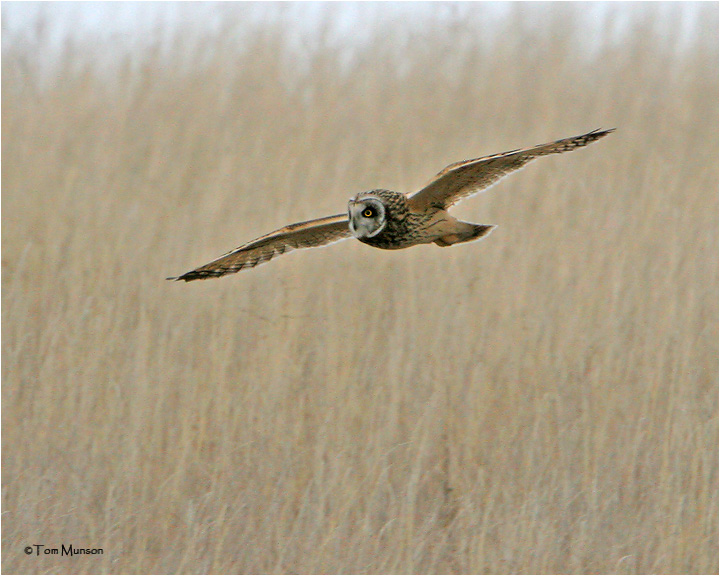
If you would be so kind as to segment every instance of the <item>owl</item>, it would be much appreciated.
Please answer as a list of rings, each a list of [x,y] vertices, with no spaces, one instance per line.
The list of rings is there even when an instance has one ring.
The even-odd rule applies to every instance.
[[[167,279],[189,281],[223,276],[267,262],[274,257],[295,249],[321,246],[352,237],[372,247],[391,250],[432,243],[442,247],[478,240],[488,235],[496,226],[462,222],[449,214],[448,209],[459,200],[489,188],[504,176],[519,169],[537,157],[570,151],[588,145],[615,130],[593,130],[586,134],[524,149],[520,149],[451,164],[436,175],[425,187],[411,195],[380,189],[360,193],[349,199],[347,213],[292,224],[251,241],[204,265],[179,276]]]

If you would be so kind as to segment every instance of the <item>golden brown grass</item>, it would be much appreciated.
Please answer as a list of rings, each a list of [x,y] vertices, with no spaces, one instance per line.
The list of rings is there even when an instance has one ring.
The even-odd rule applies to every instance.
[[[592,56],[577,50],[584,33],[567,5],[537,28],[518,4],[492,47],[483,44],[482,8],[470,19],[401,36],[384,27],[347,62],[321,38],[304,52],[304,67],[286,56],[286,36],[279,24],[249,32],[233,20],[217,35],[183,49],[182,41],[104,65],[92,50],[69,46],[58,59],[60,74],[44,80],[36,61],[43,44],[4,43],[2,76],[2,329],[2,568],[4,573],[251,573],[470,573],[716,573],[718,569],[718,307],[718,97],[717,4],[708,4],[690,42],[680,47],[677,15],[645,6],[614,41],[612,20]],[[350,194],[376,186],[411,191],[452,161],[574,135],[598,127],[618,127],[617,133],[579,152],[541,160],[455,211],[462,218],[501,226],[482,243],[383,252],[352,241],[290,255],[233,277],[184,285],[164,281],[283,224],[342,211]],[[103,547],[103,556],[25,556],[25,545]]]

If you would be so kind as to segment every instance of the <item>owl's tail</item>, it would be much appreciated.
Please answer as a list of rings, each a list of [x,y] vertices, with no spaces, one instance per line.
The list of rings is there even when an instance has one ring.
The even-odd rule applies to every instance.
[[[452,232],[437,239],[433,242],[442,247],[445,247],[460,243],[474,241],[482,238],[488,235],[497,226],[493,225],[483,225],[457,221]]]

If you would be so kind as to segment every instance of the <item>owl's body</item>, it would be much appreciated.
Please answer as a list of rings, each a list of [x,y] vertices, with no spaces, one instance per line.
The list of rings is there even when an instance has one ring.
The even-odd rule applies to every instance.
[[[488,233],[494,226],[472,224],[458,221],[445,210],[438,208],[417,212],[412,210],[406,195],[392,191],[380,189],[361,193],[352,198],[349,203],[349,220],[351,231],[358,240],[371,246],[382,249],[401,249],[420,244],[435,243],[441,246],[446,246],[476,239]],[[380,199],[385,211],[382,219],[386,225],[374,235],[364,234],[356,226],[362,216],[362,212],[370,208],[369,204],[374,199]]]
[[[400,249],[424,242],[424,232],[432,216],[431,214],[415,214],[410,211],[406,196],[397,192],[379,189],[358,194],[349,201],[349,218],[350,228],[358,240],[368,245],[382,249]],[[353,227],[358,217],[353,218],[353,206],[360,206],[359,217],[362,217],[362,209],[370,199],[380,199],[385,211],[382,217],[386,225],[374,235],[361,234],[359,229]]]
[[[443,247],[479,239],[490,233],[495,226],[460,222],[446,211],[461,198],[472,195],[491,186],[508,173],[520,168],[536,157],[569,151],[586,145],[608,134],[614,130],[597,131],[525,149],[512,151],[452,164],[439,173],[431,182],[418,192],[409,196],[396,192],[380,189],[360,193],[349,200],[347,213],[290,225],[252,241],[207,264],[173,279],[187,281],[220,276],[255,266],[293,249],[325,245],[352,236],[370,246],[382,249],[401,249],[420,244],[434,243]]]

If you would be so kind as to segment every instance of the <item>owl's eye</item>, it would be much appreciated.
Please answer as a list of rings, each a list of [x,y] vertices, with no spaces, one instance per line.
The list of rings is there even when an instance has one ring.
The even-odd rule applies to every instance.
[[[367,209],[363,210],[362,215],[367,218],[369,218],[373,217],[375,213],[373,209],[369,208],[365,208]]]

